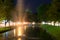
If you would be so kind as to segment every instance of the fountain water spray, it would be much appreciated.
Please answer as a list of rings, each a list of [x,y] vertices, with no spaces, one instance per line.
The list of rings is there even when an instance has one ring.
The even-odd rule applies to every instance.
[[[15,13],[19,14],[17,16],[18,18],[17,19],[18,23],[15,24],[19,24],[21,25],[17,25],[16,30],[16,35],[19,36],[23,36],[24,30],[23,24],[24,26],[23,22],[25,22],[25,18],[24,7],[24,0],[17,0],[16,10],[17,12]]]
[[[23,1],[25,0],[17,0],[16,10],[17,10],[18,17],[18,21],[23,22],[24,20],[24,2]]]

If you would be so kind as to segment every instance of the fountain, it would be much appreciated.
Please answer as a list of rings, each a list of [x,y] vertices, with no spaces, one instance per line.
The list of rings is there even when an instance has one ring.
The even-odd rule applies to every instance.
[[[18,22],[16,23],[17,25],[15,32],[16,30],[16,36],[23,36],[24,32],[24,27],[23,26],[24,24],[23,23],[25,22],[25,18],[24,7],[24,0],[17,0],[16,10],[17,12],[15,13],[19,15],[17,15],[17,20]]]
[[[23,22],[24,20],[24,16],[23,18],[24,14],[24,6],[23,2],[24,4],[23,0],[17,0],[16,11],[17,9],[18,18],[19,20],[17,21]]]

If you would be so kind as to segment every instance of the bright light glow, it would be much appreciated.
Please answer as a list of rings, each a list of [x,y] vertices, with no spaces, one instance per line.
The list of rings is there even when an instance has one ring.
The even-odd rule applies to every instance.
[[[17,24],[23,24],[21,22],[17,22]]]
[[[51,23],[48,23],[48,25],[51,25]]]
[[[22,23],[20,22],[16,22],[16,25],[22,25]]]
[[[42,24],[47,24],[44,22],[42,22]]]
[[[18,27],[17,33],[18,31],[18,36],[22,36],[23,34],[23,27]]]
[[[29,23],[25,22],[26,18],[26,14],[24,12],[24,5],[23,0],[17,0],[17,4],[16,7],[17,13],[16,11],[17,17],[18,18],[13,18],[17,21],[19,22],[15,22],[14,26],[15,25],[16,26],[16,30],[17,36],[19,36],[23,35],[24,26],[23,28],[23,26]],[[24,17],[23,18],[23,16],[24,16]],[[15,16],[16,16],[16,15],[15,15]]]
[[[23,22],[23,24],[27,24],[27,22]]]
[[[29,22],[15,22],[16,26],[16,30],[14,30],[14,35],[19,36],[24,36],[24,30],[26,30],[27,26],[26,24],[29,24]]]
[[[53,21],[51,22],[52,26],[54,26],[54,22]]]
[[[59,26],[58,21],[57,23],[56,21],[55,26]]]
[[[16,26],[22,25],[31,24],[29,22],[15,22]]]
[[[14,29],[13,32],[14,32],[14,36],[16,36],[16,29]]]
[[[35,23],[36,22],[32,22],[33,26]]]
[[[13,22],[13,26],[17,25],[15,24],[17,23]]]
[[[23,40],[20,38],[18,38],[18,40]]]

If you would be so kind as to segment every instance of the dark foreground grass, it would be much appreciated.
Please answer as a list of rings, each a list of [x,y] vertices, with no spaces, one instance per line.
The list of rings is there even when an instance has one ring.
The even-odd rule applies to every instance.
[[[59,26],[55,26],[47,25],[41,25],[41,27],[47,31],[47,32],[56,37],[57,40],[60,40],[60,27]]]
[[[4,28],[0,28],[0,33],[3,33],[12,29],[9,27],[2,27]]]

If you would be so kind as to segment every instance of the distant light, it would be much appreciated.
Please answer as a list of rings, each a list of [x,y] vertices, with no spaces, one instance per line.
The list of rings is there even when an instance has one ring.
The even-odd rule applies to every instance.
[[[42,24],[47,24],[44,22],[42,22]]]
[[[20,38],[18,38],[18,40],[23,40]]]
[[[21,24],[23,23],[17,22],[17,24]]]
[[[48,25],[51,25],[51,23],[48,23]]]
[[[36,22],[32,22],[33,26],[35,23]]]

